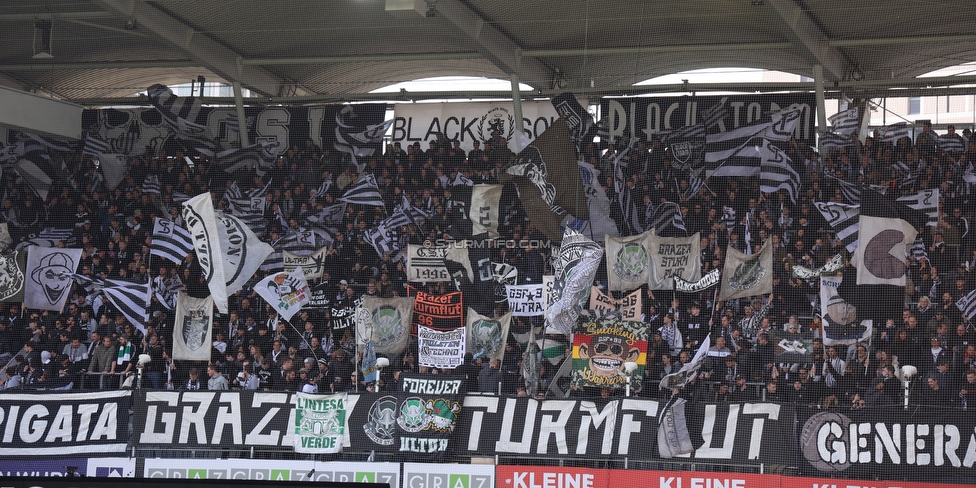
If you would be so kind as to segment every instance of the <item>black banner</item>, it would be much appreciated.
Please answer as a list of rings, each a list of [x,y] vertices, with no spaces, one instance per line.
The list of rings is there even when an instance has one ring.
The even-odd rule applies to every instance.
[[[304,148],[308,139],[321,148],[329,147],[335,154],[336,129],[340,127],[336,119],[349,116],[341,113],[343,105],[328,105],[315,107],[245,107],[246,124],[250,142],[275,141],[282,143],[281,154],[294,145]],[[155,108],[87,110],[83,111],[82,126],[84,131],[96,133],[109,144],[109,153],[138,154],[145,148],[154,157],[160,149],[167,149],[172,156],[175,150],[183,148]],[[195,121],[207,128],[206,137],[210,139],[219,138],[224,148],[231,148],[230,143],[240,140],[234,126],[244,127],[245,122],[237,122],[236,107],[204,107]],[[343,124],[353,126],[343,129],[351,132],[365,129],[365,125],[382,123],[386,108],[385,104],[363,104],[355,106],[356,121],[343,120]]]
[[[612,141],[624,136],[634,137],[647,141],[657,132],[675,129],[700,123],[700,114],[716,105],[721,104],[727,108],[728,115],[722,119],[716,131],[723,132],[754,123],[764,114],[793,106],[802,108],[795,134],[796,139],[804,141],[811,145],[815,143],[816,109],[815,95],[811,93],[794,93],[790,94],[757,94],[749,95],[613,98],[604,98],[601,102],[601,113],[608,124]]]
[[[335,294],[335,291],[329,283],[320,283],[310,288],[310,300],[303,308],[316,309],[328,309]]]
[[[83,454],[90,456],[115,455],[126,452],[129,440],[128,415],[131,399],[130,391],[115,391],[71,393],[2,394],[0,405],[0,456],[64,456],[68,454]]]
[[[460,430],[464,434],[456,443],[457,452],[467,455],[499,455],[615,457],[627,456],[633,459],[658,459],[657,444],[658,417],[664,404],[660,401],[634,398],[610,400],[598,399],[538,400],[522,397],[472,396],[466,397]],[[765,463],[780,464],[783,453],[791,452],[793,406],[766,403],[748,404],[708,404],[692,402],[685,407],[689,430],[695,449],[690,458],[708,462]]]
[[[292,450],[295,406],[293,395],[288,393],[212,391],[142,391],[136,392],[133,419],[133,442],[137,445],[152,445],[191,449],[197,447],[233,446],[256,447],[281,447]],[[355,407],[355,398],[347,401],[347,410]]]
[[[966,412],[955,409],[935,407],[912,407],[906,410],[898,407],[827,411],[801,409],[798,413],[798,464],[806,475],[821,476],[826,472],[835,477],[864,478],[877,476],[879,467],[883,467],[885,478],[939,479],[953,477],[971,477],[976,458],[976,418]]]

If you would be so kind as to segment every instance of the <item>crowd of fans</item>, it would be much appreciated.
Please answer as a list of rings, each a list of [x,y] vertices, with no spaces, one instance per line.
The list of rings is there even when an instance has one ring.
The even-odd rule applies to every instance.
[[[760,193],[758,178],[709,178],[701,191],[687,199],[688,174],[672,170],[666,148],[658,138],[639,143],[624,161],[626,183],[644,203],[680,202],[688,234],[700,233],[703,271],[722,267],[726,249],[756,250],[770,238],[775,252],[774,293],[754,299],[715,304],[711,290],[695,295],[646,290],[643,317],[653,332],[647,356],[646,380],[637,395],[658,396],[655,381],[686,364],[709,333],[713,348],[692,395],[714,401],[771,400],[816,405],[885,405],[898,401],[900,366],[912,364],[923,374],[926,384],[916,387],[918,403],[967,407],[976,397],[976,338],[955,303],[976,286],[976,240],[970,227],[974,194],[963,177],[976,153],[976,141],[968,141],[962,154],[939,150],[928,127],[915,138],[888,145],[872,138],[821,155],[800,141],[792,141],[788,152],[804,177],[796,203],[784,192]],[[84,248],[78,275],[152,283],[154,291],[144,332],[79,279],[63,312],[24,310],[16,303],[0,303],[0,359],[6,364],[0,377],[5,389],[89,389],[134,386],[176,389],[239,389],[289,391],[393,390],[402,372],[466,375],[469,390],[529,395],[522,380],[522,346],[510,337],[502,362],[471,358],[454,371],[432,371],[417,365],[415,341],[374,383],[364,383],[357,371],[359,353],[352,328],[333,328],[332,310],[352,306],[360,296],[405,297],[407,276],[404,264],[389,253],[378,254],[363,234],[382,220],[404,199],[433,214],[420,224],[400,228],[401,244],[470,237],[465,206],[451,195],[459,174],[476,183],[498,183],[498,174],[515,156],[498,135],[466,152],[457,141],[433,140],[428,147],[392,143],[366,163],[384,196],[385,207],[348,206],[332,242],[322,279],[312,283],[332,299],[328,307],[304,309],[289,322],[280,319],[249,286],[231,297],[229,314],[215,316],[211,361],[195,363],[171,359],[174,313],[163,292],[182,285],[191,294],[205,296],[208,291],[192,252],[179,265],[150,254],[151,232],[155,218],[170,218],[181,224],[180,201],[209,190],[218,209],[226,209],[232,186],[245,191],[270,185],[266,201],[264,238],[273,244],[313,225],[306,220],[334,202],[358,178],[356,167],[333,149],[316,147],[311,140],[288,149],[263,178],[246,171],[228,175],[215,160],[188,164],[181,151],[167,150],[134,159],[121,185],[107,191],[94,175],[98,167],[81,154],[61,155],[68,171],[42,201],[14,172],[3,173],[3,208],[0,214],[16,244],[49,228],[72,229],[71,237],[56,245]],[[826,347],[818,337],[803,361],[780,361],[773,338],[809,339],[820,332],[814,310],[820,284],[791,275],[792,265],[817,268],[844,248],[813,202],[845,200],[842,191],[827,173],[847,181],[884,186],[900,196],[938,187],[940,191],[940,220],[921,234],[927,255],[911,255],[903,312],[874,327],[872,340],[847,347]],[[516,266],[519,283],[537,283],[549,271],[550,247],[528,244],[542,240],[510,187],[502,198],[499,230],[503,244],[491,249],[492,261]],[[583,147],[580,156],[601,170],[603,187],[612,203],[618,200],[613,179],[616,147],[602,148],[595,143]],[[566,387],[556,375],[560,364],[542,360],[538,394],[544,395],[551,383]],[[895,163],[921,164],[917,178],[906,185]],[[410,283],[435,294],[454,290],[452,283]],[[622,234],[634,234],[615,203],[611,213]],[[540,318],[515,318],[514,333],[542,323]],[[594,283],[605,290],[607,272],[604,262]],[[616,391],[577,389],[579,395],[615,395]],[[152,358],[136,376],[140,353]],[[158,176],[158,190],[143,183],[152,175]],[[508,305],[502,300],[491,313],[504,314]],[[318,191],[326,180],[333,182],[326,192]]]

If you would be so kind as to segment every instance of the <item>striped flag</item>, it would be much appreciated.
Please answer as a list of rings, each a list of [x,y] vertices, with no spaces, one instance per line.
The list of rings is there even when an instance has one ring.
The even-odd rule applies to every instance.
[[[83,154],[97,158],[101,155],[110,151],[110,143],[102,138],[95,131],[91,131],[86,136],[83,150]]]
[[[361,125],[353,122],[362,119],[368,118],[368,114],[356,114],[358,106],[352,105],[346,105],[336,114],[335,141],[334,146],[336,150],[350,155],[351,162],[356,165],[358,171],[362,172],[366,162],[360,162],[358,158],[366,158],[374,154],[383,140],[384,135],[393,124],[393,119],[376,124]]]
[[[833,133],[848,136],[858,131],[859,127],[859,115],[857,107],[853,107],[849,109],[838,113],[827,118],[832,128]]]
[[[247,196],[251,198],[259,198],[263,197],[267,194],[270,188],[271,182],[272,181],[268,181],[262,188],[256,188],[251,190],[247,192]]]
[[[814,204],[830,226],[835,231],[837,239],[841,240],[847,251],[853,253],[858,245],[859,215],[860,207],[857,205],[852,205],[830,202],[815,202]]]
[[[344,215],[347,204],[343,202],[325,207],[317,214],[306,217],[306,219],[309,223],[317,225],[325,225],[330,224],[337,225],[341,222]]]
[[[104,294],[126,319],[145,334],[147,327],[147,305],[151,288],[149,283],[140,284],[116,280],[108,280],[108,284],[102,289]]]
[[[363,173],[355,184],[350,187],[338,200],[346,203],[373,206],[384,206],[384,202],[376,181],[375,176],[371,173]]]
[[[225,127],[228,134],[240,134],[240,122],[237,114],[235,110],[235,112],[231,112],[225,120]]]
[[[911,174],[912,170],[911,166],[903,161],[896,161],[889,166],[889,169],[894,175],[903,176]]]
[[[331,177],[322,182],[322,183],[312,194],[310,199],[324,198],[327,194],[333,183]]]
[[[150,175],[145,178],[142,184],[142,192],[148,194],[154,194],[159,195],[161,191],[159,179],[157,175]]]
[[[962,313],[968,320],[972,320],[975,315],[976,317],[976,288],[966,295],[957,300],[956,305]]]
[[[657,206],[647,221],[645,228],[649,229],[651,228],[655,229],[658,236],[674,236],[671,234],[679,234],[682,236],[687,236],[687,231],[679,205],[673,202],[666,202]]]
[[[820,135],[820,144],[824,151],[829,151],[833,149],[847,147],[854,147],[854,141],[851,137],[829,131],[828,131]]]
[[[689,172],[688,179],[689,184],[688,189],[684,192],[683,196],[685,200],[690,200],[698,195],[698,194],[705,185],[705,181],[693,172]]]
[[[947,135],[940,136],[936,138],[936,142],[939,148],[948,153],[953,154],[959,154],[965,152],[966,148],[966,144],[962,137],[957,134],[951,134],[953,135],[945,134]]]
[[[8,160],[9,164],[27,183],[31,188],[41,199],[46,201],[48,192],[53,184],[59,177],[59,170],[48,153],[46,146],[34,138],[24,137],[14,145],[13,149],[7,154],[12,155]]]
[[[254,169],[259,176],[264,176],[267,170],[273,167],[281,145],[279,142],[262,141],[242,148],[232,148],[216,153],[206,150],[200,150],[201,153],[215,159],[226,173],[233,173],[242,169]]]
[[[364,235],[364,239],[372,245],[378,254],[388,253],[392,253],[400,249],[399,236],[396,228],[391,228],[380,225],[373,229],[367,229]]]
[[[764,141],[786,144],[790,139],[800,119],[800,109],[785,109],[765,115],[763,122],[706,137],[705,163],[708,176],[752,176],[760,173],[763,156]]]
[[[185,257],[194,250],[190,233],[185,229],[177,225],[174,221],[170,220],[157,218],[154,224],[152,234],[151,254],[159,256],[178,264],[182,263]]]
[[[823,174],[831,183],[836,185],[841,191],[846,201],[852,204],[856,204],[860,202],[861,196],[861,189],[859,185],[845,180],[828,171]]]
[[[644,232],[645,228],[643,223],[646,219],[646,215],[642,216],[640,209],[644,202],[639,201],[639,196],[636,187],[632,188],[625,186],[619,194],[619,198],[618,202],[620,206],[625,227],[628,230],[625,235],[636,235]]]
[[[935,189],[923,190],[914,195],[910,195],[897,198],[897,200],[905,203],[908,207],[925,212],[928,218],[925,225],[929,226],[936,227],[939,221],[938,213],[939,197],[939,189]]]
[[[916,262],[920,262],[923,258],[928,260],[927,251],[925,247],[924,242],[921,236],[918,236],[914,242],[910,251],[911,255]]]
[[[284,252],[277,247],[275,247],[274,251],[268,255],[264,262],[260,265],[259,270],[266,273],[284,272],[283,253]]]
[[[910,137],[910,132],[906,122],[898,123],[882,127],[879,131],[879,135],[882,142],[894,143],[901,139],[901,138]]]
[[[801,184],[800,175],[793,169],[791,159],[777,146],[766,141],[763,148],[764,152],[761,165],[760,189],[762,192],[773,193],[781,189],[787,190],[792,202],[796,203]]]
[[[721,222],[725,224],[726,229],[732,229],[737,222],[735,209],[724,205],[723,210],[723,214],[721,218]]]
[[[175,95],[172,90],[162,84],[154,84],[146,90],[152,104],[161,115],[164,123],[174,131],[179,138],[193,141],[198,150],[202,148],[212,151],[213,143],[208,136],[206,127],[196,122],[201,109],[202,102],[199,98],[191,97],[180,97]]]

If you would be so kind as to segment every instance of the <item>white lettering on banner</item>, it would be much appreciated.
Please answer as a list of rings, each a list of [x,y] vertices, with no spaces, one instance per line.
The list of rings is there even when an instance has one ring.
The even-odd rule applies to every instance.
[[[684,488],[688,487],[693,488],[747,488],[746,480],[733,478],[714,478],[692,477],[686,479],[690,482],[686,485],[682,484],[685,478],[680,476],[674,477],[667,477],[661,476],[659,479],[659,488]]]
[[[516,472],[513,473],[512,488],[596,488],[595,481],[595,475],[588,473],[568,473],[548,472],[540,473],[539,479],[535,478],[537,473],[533,472]]]
[[[29,405],[20,415],[21,405],[0,406],[0,428],[3,432],[3,442],[8,444],[17,441],[28,444],[39,443],[59,443],[113,440],[118,439],[117,424],[119,406],[115,403],[90,403],[88,404],[61,404],[53,414],[44,404]],[[73,423],[78,422],[77,432],[73,434]]]
[[[244,444],[254,446],[293,446],[293,431],[287,427],[295,424],[294,396],[286,393],[265,393],[253,394],[251,405],[241,405],[241,397],[239,392],[176,392],[155,391],[146,393],[146,416],[144,425],[134,432],[136,444],[174,444],[209,445]],[[359,399],[358,395],[349,395],[346,401],[348,411],[352,411]],[[350,445],[348,424],[343,440],[344,447]]]
[[[958,426],[950,424],[888,424],[880,422],[855,423],[841,413],[820,413],[811,417],[804,425],[801,432],[802,453],[808,462],[821,471],[846,469],[855,464],[888,464],[895,465],[972,467],[976,462],[976,431],[963,433]],[[965,440],[965,452],[959,452]]]
[[[542,315],[545,310],[545,292],[543,283],[538,285],[521,285],[517,286],[511,285],[506,286],[508,304],[513,316],[527,316]]]
[[[405,377],[401,380],[402,386],[404,392],[428,395],[459,395],[462,382],[459,380],[427,380]]]
[[[481,142],[491,139],[493,131],[498,130],[500,135],[511,142],[517,129],[512,103],[496,102],[475,102],[471,103],[410,104],[395,104],[394,111],[396,116],[391,131],[393,142],[402,142],[406,145],[415,142],[427,142],[435,139],[441,134],[449,140],[458,140],[465,151],[472,150],[474,140]],[[533,139],[541,135],[559,115],[550,102],[524,102],[521,104],[523,132],[526,137]]]

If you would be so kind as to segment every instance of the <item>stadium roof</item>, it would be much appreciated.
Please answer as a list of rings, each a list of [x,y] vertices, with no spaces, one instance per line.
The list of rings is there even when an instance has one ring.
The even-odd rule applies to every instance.
[[[266,98],[322,100],[360,94],[394,83],[427,77],[461,75],[508,79],[515,73],[521,82],[545,93],[566,90],[611,93],[660,75],[701,68],[737,66],[776,70],[814,77],[814,65],[820,65],[828,88],[862,83],[866,87],[908,86],[904,81],[937,69],[976,60],[976,10],[950,0],[829,1],[825,0],[541,0],[290,0],[286,2],[255,0],[192,1],[188,0],[6,0],[0,4],[0,81],[2,85],[85,103],[102,98],[130,96],[154,83],[183,84],[202,75],[210,82],[237,82]],[[51,21],[51,59],[38,59],[39,22]],[[939,80],[936,84],[948,87],[956,82]]]

